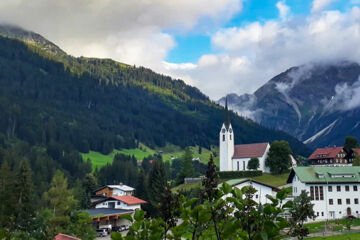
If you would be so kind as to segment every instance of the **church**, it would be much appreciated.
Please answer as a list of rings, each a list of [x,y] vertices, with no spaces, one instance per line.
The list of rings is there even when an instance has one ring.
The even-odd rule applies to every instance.
[[[268,142],[264,143],[245,144],[237,145],[234,144],[234,132],[229,119],[227,105],[227,100],[225,106],[225,111],[224,122],[222,125],[219,135],[219,151],[220,171],[248,171],[248,163],[251,158],[255,157],[259,159],[259,168],[256,170],[260,170],[265,173],[269,173],[270,169],[265,166],[265,161],[267,157],[268,153],[270,149],[270,145]]]

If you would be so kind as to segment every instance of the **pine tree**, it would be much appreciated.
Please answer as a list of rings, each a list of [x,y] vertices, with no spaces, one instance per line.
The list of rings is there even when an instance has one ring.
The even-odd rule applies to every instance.
[[[158,206],[160,202],[162,193],[165,191],[167,185],[167,181],[165,169],[163,163],[159,161],[154,161],[152,165],[152,168],[150,172],[149,179],[149,185],[148,189],[150,189],[149,195],[149,199],[151,204],[154,208],[158,207]]]
[[[180,205],[180,200],[179,195],[172,193],[171,189],[169,184],[167,184],[166,189],[162,195],[161,196],[160,207],[159,205],[160,216],[164,222],[164,234],[165,240],[167,239],[167,234],[170,228],[175,227],[178,219],[181,213],[179,209]]]
[[[136,196],[144,200],[148,200],[147,184],[146,177],[146,176],[143,170],[141,169],[139,174],[138,175],[136,190]]]
[[[178,176],[177,177],[177,184],[180,184],[184,182],[184,178],[189,177],[193,177],[195,173],[195,172],[192,160],[193,158],[192,152],[190,148],[188,147],[187,147],[182,158],[182,165],[181,170]]]
[[[35,214],[33,198],[33,186],[32,179],[31,175],[32,175],[31,169],[28,160],[23,160],[20,165],[16,178],[15,188],[16,206],[17,204],[15,221],[18,225],[18,229],[22,231],[28,231],[31,227],[31,222]]]
[[[210,157],[207,168],[206,174],[206,178],[204,178],[202,182],[202,186],[204,187],[204,192],[205,198],[209,199],[209,201],[213,200],[215,196],[219,182],[219,177],[216,171],[216,166],[214,162],[213,155],[210,155]]]
[[[0,228],[6,229],[13,230],[14,226],[14,214],[13,210],[15,209],[15,202],[14,193],[15,195],[14,186],[14,177],[7,163],[5,162],[1,165],[0,174]]]

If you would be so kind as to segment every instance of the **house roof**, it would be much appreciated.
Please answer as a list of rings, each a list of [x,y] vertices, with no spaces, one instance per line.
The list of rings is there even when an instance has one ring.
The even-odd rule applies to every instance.
[[[290,173],[288,178],[287,183],[291,183],[295,174],[299,179],[302,183],[339,183],[356,182],[360,182],[360,166],[342,166],[336,167],[330,166],[332,167],[322,166],[311,166],[309,167],[294,167]]]
[[[267,143],[261,143],[247,144],[235,145],[234,148],[234,152],[233,159],[245,158],[258,157],[262,157],[264,154],[269,143],[265,142]]]
[[[99,188],[94,191],[96,192],[103,189],[107,187],[113,189],[118,189],[126,192],[127,191],[133,191],[136,189],[129,186],[122,184],[118,185],[106,185]]]
[[[148,203],[147,202],[143,200],[133,196],[113,196],[109,198],[112,198],[125,203],[129,205],[142,204]]]
[[[54,240],[81,240],[81,239],[64,234],[60,233],[54,237]]]
[[[261,185],[271,188],[275,191],[279,191],[280,189],[276,187],[260,182],[259,181],[248,178],[241,178],[239,179],[233,179],[226,181],[226,183],[232,186],[235,186],[245,182],[252,181],[250,182],[254,182]],[[222,183],[217,186],[219,187],[223,184]]]
[[[335,158],[336,156],[343,148],[342,146],[338,147],[334,147],[324,148],[319,148],[314,151],[310,156],[309,159],[313,160],[318,159],[331,158]]]
[[[102,216],[120,215],[129,214],[133,213],[135,211],[128,209],[123,209],[105,208],[93,208],[95,209],[90,209],[86,210],[89,214],[91,217]]]

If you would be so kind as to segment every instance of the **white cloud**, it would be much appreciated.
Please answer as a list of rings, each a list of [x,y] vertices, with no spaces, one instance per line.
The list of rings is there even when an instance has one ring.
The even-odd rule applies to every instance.
[[[208,25],[215,26],[231,18],[233,14],[241,10],[241,0],[199,0],[195,1],[191,0],[172,1],[166,0],[100,0],[31,0],[0,0],[0,23],[8,23],[18,25],[26,29],[32,30],[41,34],[58,45],[69,53],[76,56],[105,57],[128,63],[150,67],[158,71],[166,70],[163,63],[167,54],[176,44],[172,36],[164,31],[184,33],[196,27],[206,30]]]
[[[338,1],[336,0],[314,0],[312,4],[312,7],[311,12],[314,13],[322,11],[322,10],[333,2]]]
[[[345,12],[333,11],[327,11],[320,14],[312,15],[305,18],[295,18],[288,21],[278,21],[270,20],[263,23],[255,22],[239,27],[234,27],[221,29],[212,36],[212,44],[220,53],[216,55],[211,55],[211,59],[217,59],[216,65],[202,64],[207,57],[200,58],[197,68],[188,73],[192,77],[194,84],[214,99],[218,99],[228,93],[233,92],[240,94],[253,92],[268,80],[291,67],[311,62],[324,61],[347,60],[360,62],[360,10],[357,6]]]
[[[290,7],[286,5],[285,1],[284,0],[282,1],[277,2],[276,6],[278,9],[280,18],[283,20],[286,20],[288,17],[290,13]]]

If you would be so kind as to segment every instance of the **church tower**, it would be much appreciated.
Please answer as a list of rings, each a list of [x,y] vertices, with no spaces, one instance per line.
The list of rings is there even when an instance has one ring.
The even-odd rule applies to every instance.
[[[225,107],[224,118],[224,122],[222,125],[219,135],[219,151],[220,171],[232,171],[232,159],[234,152],[234,133],[231,125],[230,120],[227,103],[227,99],[226,98]]]

